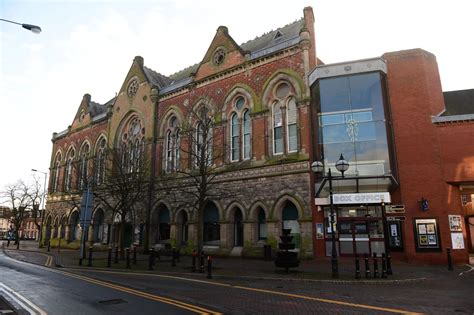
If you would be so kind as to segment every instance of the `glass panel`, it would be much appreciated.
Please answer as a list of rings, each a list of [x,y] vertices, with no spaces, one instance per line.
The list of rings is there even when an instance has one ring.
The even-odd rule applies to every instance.
[[[288,103],[287,112],[287,124],[296,123],[297,119],[296,118],[297,113],[296,108],[296,104],[294,99],[292,98],[291,98]]]
[[[279,98],[283,98],[288,95],[288,94],[290,90],[288,84],[284,83],[281,83],[277,88],[276,92],[276,96]]]
[[[293,124],[288,126],[288,151],[291,152],[296,151],[297,149],[297,128],[296,124]]]
[[[370,73],[368,74],[353,75],[348,77],[350,82],[349,83],[350,87],[351,107],[353,110],[358,109],[379,107],[382,103],[382,97],[381,90],[380,77],[379,73]]]
[[[282,115],[280,105],[279,103],[278,103],[274,105],[273,110],[274,110],[273,117],[273,125],[274,127],[278,127],[282,125]]]
[[[250,116],[248,111],[247,110],[244,114],[243,131],[244,136],[243,139],[244,155],[244,159],[249,159],[250,157],[250,152],[251,144],[250,146],[251,141],[250,134]]]
[[[320,125],[323,126],[334,124],[340,124],[344,123],[345,119],[343,114],[334,114],[330,115],[321,115],[320,118]]]
[[[320,88],[321,108],[321,112],[332,112],[348,110],[350,109],[350,105],[349,100],[350,100],[349,89],[349,81],[347,77],[337,77],[335,78],[324,79],[320,80]]]
[[[340,248],[341,254],[353,254],[353,244],[352,239],[349,241],[340,241]],[[330,249],[331,251],[331,246]]]
[[[238,110],[242,109],[245,103],[245,99],[244,98],[240,96],[241,97],[238,97],[235,103],[235,105]]]
[[[326,256],[331,256],[332,248],[332,242],[330,241],[326,241],[325,244],[326,252]],[[339,250],[338,246],[339,247],[337,243],[336,244],[336,250],[337,254],[339,254]],[[351,251],[352,253],[352,250]]]
[[[282,131],[282,127],[276,127],[278,128],[274,128],[274,153],[282,153],[283,151],[283,144]]]
[[[378,220],[380,221],[370,221],[369,223],[369,227],[370,237],[373,238],[382,238],[384,237],[383,228],[383,224],[382,220]]]

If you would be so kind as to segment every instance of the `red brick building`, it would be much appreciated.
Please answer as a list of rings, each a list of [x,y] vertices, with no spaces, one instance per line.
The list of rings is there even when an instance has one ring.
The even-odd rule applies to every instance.
[[[303,10],[303,18],[240,45],[235,42],[226,27],[220,25],[201,62],[167,76],[145,67],[143,58],[136,56],[117,96],[104,105],[93,102],[90,95],[85,95],[70,126],[65,131],[53,134],[50,183],[44,236],[54,244],[61,239],[71,246],[77,246],[81,235],[79,206],[71,206],[71,200],[78,200],[89,179],[96,185],[106,182],[106,151],[119,148],[123,154],[121,162],[132,170],[140,166],[139,160],[146,155],[153,179],[168,183],[197,168],[193,151],[205,144],[200,123],[193,115],[199,112],[212,118],[207,156],[211,156],[209,165],[218,170],[218,190],[233,193],[208,198],[203,214],[203,239],[206,251],[224,255],[262,256],[264,244],[276,248],[283,228],[290,229],[301,258],[331,255],[332,244],[331,223],[334,213],[335,243],[338,255],[380,254],[389,249],[394,257],[411,261],[442,263],[446,261],[446,249],[451,247],[455,262],[465,262],[472,247],[464,215],[474,182],[471,151],[459,146],[473,138],[472,118],[447,116],[435,55],[420,49],[388,53],[378,58],[325,65],[317,58],[312,8]],[[191,198],[157,190],[149,193],[148,200],[135,207],[125,223],[125,245],[160,246],[171,243],[187,250],[195,248],[198,237],[198,220]],[[118,229],[124,223],[102,203],[95,200],[87,241],[96,244],[118,244]],[[324,163],[325,175],[311,173],[310,166],[316,159]],[[333,208],[329,198],[329,181],[333,186]],[[350,164],[343,177],[336,169],[344,166]],[[330,168],[333,177],[330,182],[325,174]],[[346,161],[336,165],[342,153]],[[198,131],[193,135],[186,132],[193,128]]]

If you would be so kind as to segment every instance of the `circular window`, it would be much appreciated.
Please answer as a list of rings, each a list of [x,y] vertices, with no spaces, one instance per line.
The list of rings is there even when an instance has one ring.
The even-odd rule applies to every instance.
[[[279,98],[284,98],[289,94],[290,90],[289,84],[283,83],[279,85],[278,86],[276,90],[276,96]]]
[[[235,108],[239,110],[243,108],[245,104],[245,99],[241,96],[240,96],[236,99],[235,104]]]
[[[80,114],[79,121],[82,122],[83,121],[85,117],[85,113],[83,109]]]
[[[135,96],[136,93],[138,89],[138,84],[139,86],[138,80],[135,78],[131,80],[128,85],[127,92],[128,96],[131,97]]]
[[[221,65],[223,62],[225,58],[225,51],[221,48],[222,49],[218,49],[215,53],[213,59],[215,65]]]

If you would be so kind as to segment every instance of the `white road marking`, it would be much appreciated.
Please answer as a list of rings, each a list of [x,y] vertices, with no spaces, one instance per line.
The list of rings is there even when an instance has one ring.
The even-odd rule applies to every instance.
[[[48,314],[23,296],[17,292],[0,282],[0,292],[4,293],[17,303],[25,310],[30,314],[34,314],[45,315]]]

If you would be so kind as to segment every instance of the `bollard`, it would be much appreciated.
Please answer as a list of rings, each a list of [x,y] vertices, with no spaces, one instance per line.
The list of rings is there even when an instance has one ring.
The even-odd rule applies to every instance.
[[[367,253],[364,254],[365,268],[365,278],[370,278],[370,274],[371,274],[370,270],[369,257]]]
[[[448,269],[449,271],[453,271],[454,269],[453,270],[453,265],[451,253],[451,248],[448,247],[447,249],[447,253]]]
[[[192,266],[191,270],[193,273],[196,272],[196,258],[197,254],[195,250],[193,250],[192,255]]]
[[[149,261],[148,270],[153,270],[154,260],[154,249],[152,248],[150,248],[149,253]]]
[[[209,256],[207,258],[207,272],[208,270],[207,277],[208,279],[212,279],[212,258],[213,257]]]
[[[204,262],[205,256],[204,251],[201,251],[200,258],[200,266],[199,271],[200,273],[204,273]]]
[[[382,273],[381,278],[387,278],[387,274],[386,261],[386,254],[384,253],[382,253]]]
[[[176,250],[173,246],[172,253],[172,262],[171,266],[174,267],[176,266]]]
[[[136,265],[137,263],[137,253],[136,246],[134,246],[133,249],[133,265]]]
[[[387,269],[387,275],[393,275],[393,273],[391,265],[391,256],[389,251],[386,252]]]
[[[108,250],[107,266],[108,267],[110,268],[111,266],[112,253],[112,249],[109,245]]]
[[[130,249],[128,248],[124,249],[126,250],[126,267],[127,269],[131,269],[130,260]]]
[[[118,258],[119,250],[118,246],[115,246],[115,255],[114,264],[118,264],[119,263]]]
[[[51,241],[50,240],[48,241],[47,252],[50,252],[51,245]]]
[[[92,259],[93,247],[89,247],[88,263],[87,265],[88,267],[92,267]]]
[[[360,279],[361,277],[360,269],[359,258],[357,254],[355,256],[355,262],[356,272],[355,277],[356,279]]]
[[[375,253],[373,253],[373,257],[374,271],[374,276],[372,277],[377,278],[378,278],[378,267],[377,254]]]

